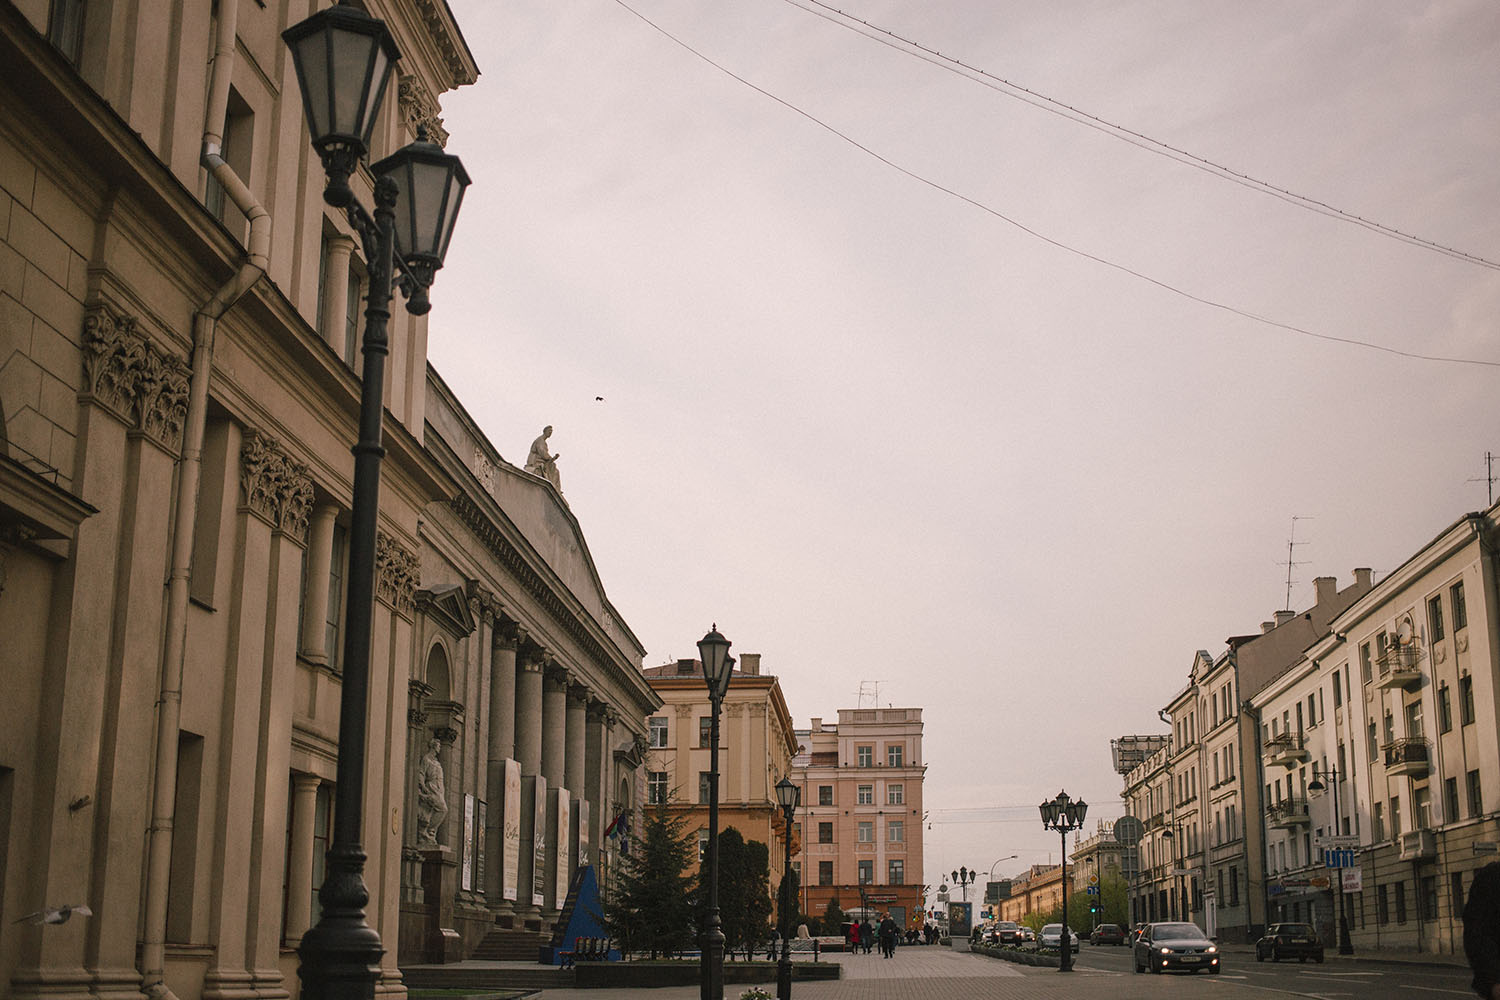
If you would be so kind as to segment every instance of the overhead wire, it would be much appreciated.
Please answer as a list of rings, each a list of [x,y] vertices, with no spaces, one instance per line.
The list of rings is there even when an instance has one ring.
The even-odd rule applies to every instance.
[[[817,0],[783,0],[787,4],[871,40],[1020,101],[1145,150],[1297,206],[1445,256],[1499,271],[1500,262],[1433,241],[1342,209],[1327,202],[1278,186],[1059,100],[941,52],[919,42]],[[856,24],[879,34],[859,30]],[[806,3],[822,10],[809,9]]]
[[[1055,248],[1131,276],[1182,298],[1267,326],[1313,339],[1363,348],[1413,360],[1500,368],[1500,361],[1432,354],[1406,350],[1359,339],[1318,332],[1199,295],[1130,267],[1055,239],[971,197],[939,183],[895,162],[799,107],[734,72],[651,20],[624,0],[613,1],[666,38],[725,75],[809,121],[895,171],[917,182],[965,203]]]

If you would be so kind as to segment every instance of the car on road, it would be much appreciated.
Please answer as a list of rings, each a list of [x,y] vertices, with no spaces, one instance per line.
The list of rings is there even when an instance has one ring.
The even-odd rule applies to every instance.
[[[1044,925],[1037,940],[1039,948],[1051,948],[1061,950],[1062,925],[1058,923]],[[1077,934],[1069,929],[1070,952],[1077,953],[1079,946],[1079,940]]]
[[[1135,973],[1146,971],[1158,973],[1174,968],[1190,970],[1206,969],[1214,975],[1221,972],[1220,955],[1216,944],[1195,924],[1180,922],[1160,922],[1147,924],[1133,946],[1132,966]]]
[[[1018,924],[1012,921],[997,921],[993,928],[993,941],[1000,946],[1019,946],[1023,941],[1022,930]]]
[[[1126,932],[1119,925],[1106,923],[1097,926],[1090,935],[1090,941],[1092,945],[1108,944],[1113,945],[1123,945],[1126,940]]]
[[[1284,958],[1295,958],[1305,963],[1309,957],[1321,964],[1324,960],[1324,945],[1311,924],[1301,923],[1279,923],[1270,925],[1263,936],[1256,941],[1255,952],[1257,961],[1265,961],[1268,956],[1274,963]]]

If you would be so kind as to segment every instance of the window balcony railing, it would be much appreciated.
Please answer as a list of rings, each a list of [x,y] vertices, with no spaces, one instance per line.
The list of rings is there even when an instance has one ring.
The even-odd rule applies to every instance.
[[[1309,806],[1305,799],[1293,797],[1273,804],[1266,810],[1270,826],[1281,829],[1289,829],[1310,824]]]
[[[1307,760],[1310,756],[1301,735],[1287,732],[1271,738],[1266,744],[1265,750],[1269,765],[1280,766],[1290,769]]]
[[[1415,642],[1390,645],[1377,657],[1378,676],[1375,686],[1382,689],[1406,688],[1421,681],[1420,661],[1422,656],[1422,650]]]
[[[1390,741],[1381,747],[1388,776],[1406,776],[1418,778],[1427,776],[1430,766],[1430,744],[1423,738],[1403,738]]]

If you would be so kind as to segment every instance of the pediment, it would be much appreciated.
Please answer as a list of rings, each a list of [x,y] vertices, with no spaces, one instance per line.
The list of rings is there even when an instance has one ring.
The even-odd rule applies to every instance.
[[[466,592],[463,586],[455,584],[450,586],[419,590],[416,596],[418,610],[429,617],[456,638],[465,638],[475,630],[474,618],[469,610]]]

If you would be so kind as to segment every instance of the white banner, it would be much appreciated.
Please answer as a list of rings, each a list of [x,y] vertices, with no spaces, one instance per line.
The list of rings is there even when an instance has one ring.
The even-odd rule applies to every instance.
[[[522,825],[521,820],[521,777],[519,761],[508,759],[504,763],[503,797],[500,804],[502,829],[501,874],[501,897],[512,902],[518,900],[518,884]]]
[[[1362,892],[1362,868],[1358,867],[1341,869],[1342,881],[1342,892],[1347,893],[1353,893]]]
[[[569,844],[571,803],[570,792],[565,788],[558,788],[557,792],[556,809],[556,846],[555,859],[554,908],[560,910],[564,907],[569,888],[570,849]]]

